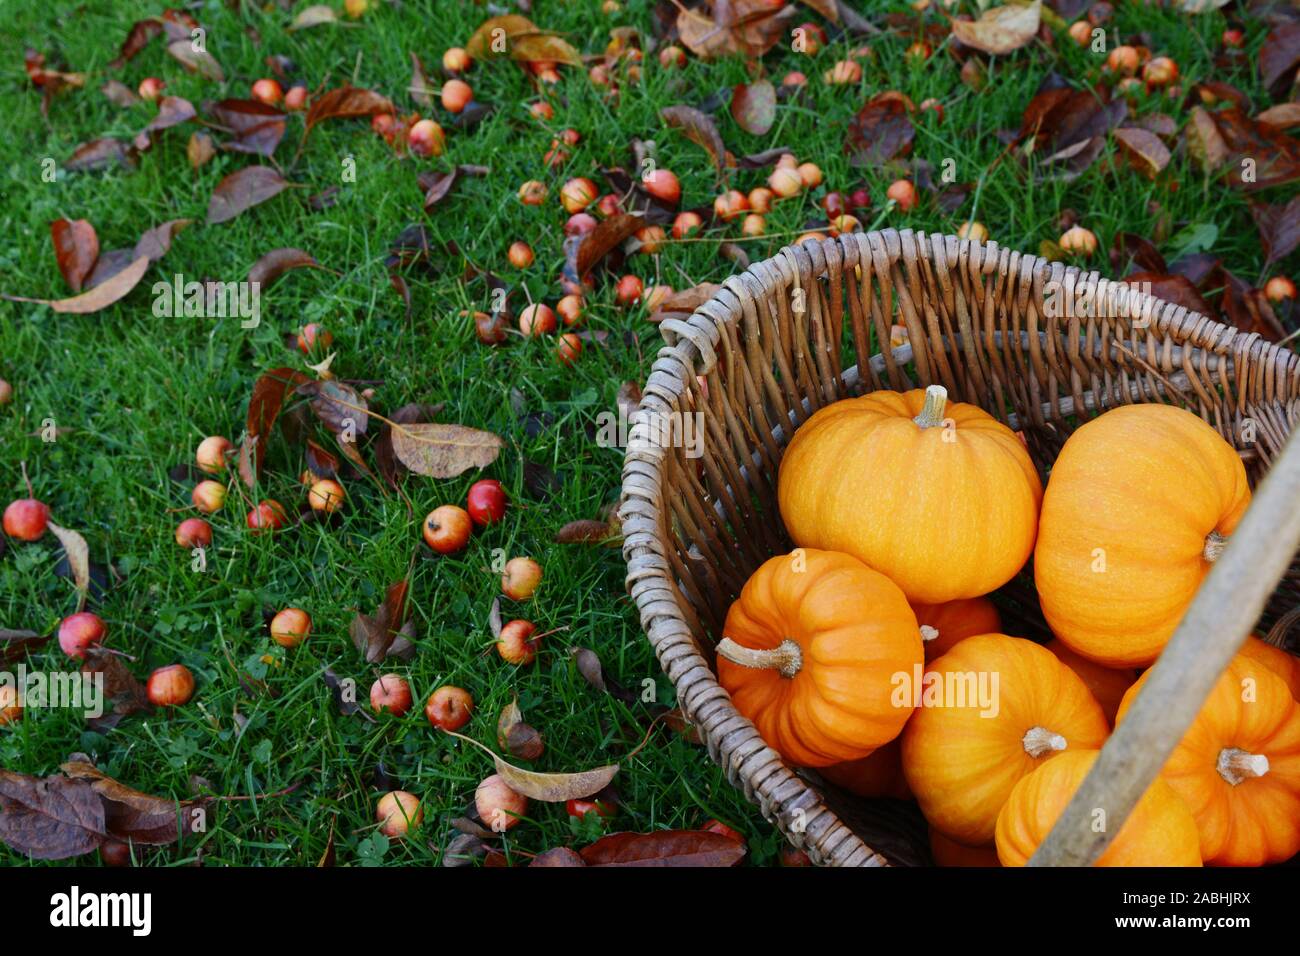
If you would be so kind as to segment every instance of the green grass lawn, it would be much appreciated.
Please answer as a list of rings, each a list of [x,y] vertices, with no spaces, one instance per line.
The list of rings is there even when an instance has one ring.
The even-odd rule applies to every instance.
[[[617,819],[572,822],[561,805],[532,803],[529,818],[502,841],[508,853],[587,843],[604,829],[696,828],[713,816],[748,834],[753,862],[774,863],[780,841],[699,748],[660,726],[631,760],[650,722],[650,703],[624,704],[589,687],[570,661],[569,646],[591,647],[622,685],[655,684],[658,705],[674,703],[625,591],[619,549],[552,543],[565,521],[595,517],[618,498],[622,453],[589,437],[625,381],[643,382],[661,339],[643,310],[620,310],[607,281],[588,299],[587,327],[610,334],[568,369],[555,361],[552,342],[515,338],[499,349],[480,344],[461,310],[488,307],[484,282],[465,283],[462,260],[438,251],[429,270],[409,270],[410,319],[384,267],[390,241],[414,223],[541,302],[558,300],[564,218],[555,198],[564,179],[631,164],[630,141],[654,140],[659,163],[680,175],[684,208],[711,203],[718,186],[705,151],[658,120],[663,106],[702,103],[751,76],[739,58],[666,71],[648,54],[641,78],[610,103],[579,69],[563,68],[553,123],[535,121],[525,107],[540,95],[512,62],[477,63],[467,78],[494,113],[469,133],[453,129],[441,108],[418,109],[407,92],[413,51],[432,73],[447,46],[462,45],[490,12],[480,3],[422,0],[377,4],[360,22],[287,32],[292,15],[275,3],[207,3],[195,12],[227,77],[220,85],[187,73],[155,42],[117,71],[108,68],[132,22],[163,7],[116,0],[0,4],[0,92],[7,121],[0,153],[0,291],[45,299],[66,296],[47,228],[58,217],[90,220],[104,249],[131,247],[144,230],[175,217],[195,219],[129,297],[97,315],[59,315],[40,305],[0,302],[0,375],[14,386],[14,402],[0,410],[0,493],[25,497],[20,462],[56,520],[85,534],[94,561],[117,571],[99,611],[138,677],[165,663],[184,662],[199,680],[194,702],[170,715],[128,718],[106,735],[88,730],[79,712],[39,710],[0,732],[0,767],[44,776],[77,751],[132,788],[185,800],[199,776],[217,793],[258,798],[216,804],[206,833],[143,855],[152,864],[315,865],[333,833],[338,863],[437,863],[479,780],[492,771],[485,754],[429,728],[418,705],[444,682],[468,688],[478,708],[464,732],[494,746],[497,715],[514,696],[548,745],[536,770],[575,770],[619,761]],[[1172,226],[1158,246],[1174,259],[1181,230],[1210,222],[1219,228],[1211,251],[1248,282],[1260,279],[1263,256],[1245,200],[1175,155],[1168,175],[1153,183],[1100,161],[1075,182],[1036,184],[1010,159],[985,176],[1049,69],[1078,84],[1097,77],[1102,58],[1059,38],[1057,56],[1027,50],[995,61],[983,92],[969,90],[942,49],[924,63],[905,59],[906,36],[870,39],[875,55],[858,86],[828,87],[819,77],[863,38],[843,37],[811,59],[779,46],[761,61],[772,79],[801,68],[811,81],[801,100],[781,103],[771,132],[755,138],[718,109],[718,128],[737,157],[781,144],[823,168],[827,186],[780,205],[767,219],[771,238],[745,244],[753,260],[772,254],[821,212],[816,199],[828,188],[867,186],[876,202],[865,223],[945,233],[978,218],[1001,245],[1032,252],[1059,236],[1061,211],[1072,208],[1103,243],[1090,267],[1108,273],[1104,251],[1120,231],[1160,239],[1154,202]],[[441,420],[496,431],[508,444],[486,475],[501,479],[512,498],[508,517],[453,558],[418,557],[410,585],[419,646],[413,661],[388,666],[409,676],[418,703],[404,719],[340,716],[320,673],[327,666],[366,689],[379,671],[361,659],[346,633],[355,611],[370,613],[408,567],[427,510],[463,500],[476,471],[451,480],[407,478],[413,510],[366,478],[352,478],[342,519],[258,537],[246,532],[238,493],[216,517],[208,568],[196,573],[171,532],[189,509],[189,487],[168,477],[209,433],[239,439],[252,383],[263,370],[308,363],[283,337],[314,320],[334,332],[334,374],[375,388],[372,406],[388,413],[409,402],[444,403]],[[359,119],[319,125],[294,163],[303,117],[293,114],[276,158],[296,187],[222,225],[203,225],[209,196],[224,175],[261,159],[225,152],[195,172],[184,149],[193,123],[163,133],[135,170],[41,175],[45,156],[62,164],[78,144],[107,134],[130,138],[154,115],[150,104],[116,108],[97,89],[110,74],[132,88],[150,74],[193,103],[245,95],[271,53],[291,57],[309,88],[350,82],[388,94],[402,111],[436,116],[449,131],[445,155],[431,161],[398,156]],[[959,180],[980,185],[951,216],[925,201],[909,215],[884,206],[889,170],[850,168],[843,147],[845,125],[870,95],[890,89],[943,102],[945,117],[919,117],[914,155],[936,165],[953,158]],[[156,318],[149,286],[173,276],[238,282],[263,253],[283,245],[307,249],[326,269],[290,272],[263,293],[261,327],[244,330],[236,319]],[[1252,66],[1225,75],[1212,61],[1227,19],[1118,2],[1113,27],[1176,59],[1187,85],[1213,76],[1269,105]],[[0,626],[48,632],[76,605],[72,583],[54,573],[59,553],[50,537],[0,556]],[[499,579],[488,567],[495,548],[539,559],[546,579],[531,604],[503,611],[554,629],[533,666],[511,667],[497,658],[487,620]],[[587,53],[600,53],[617,25],[653,32],[652,3],[633,0],[607,15],[598,0],[536,0],[531,17]],[[628,260],[628,271],[678,287],[723,279],[735,269],[712,242],[687,242]],[[426,800],[422,839],[388,843],[372,836],[375,798],[396,786]],[[51,66],[90,73],[85,88],[56,94],[46,115],[21,66],[24,46],[46,53]],[[276,436],[259,493],[298,508],[302,452]],[[309,610],[316,624],[312,639],[288,653],[269,640],[262,613],[292,604]],[[416,173],[463,163],[489,166],[489,176],[461,179],[450,198],[425,214]],[[583,134],[565,167],[547,170],[542,154],[566,126]],[[541,499],[524,476],[530,461],[559,477],[551,498]],[[538,258],[524,273],[506,263],[506,248],[517,238],[530,242]],[[553,188],[543,207],[521,206],[515,191],[535,177]],[[1137,109],[1187,119],[1183,101],[1154,97]],[[30,668],[68,667],[53,641],[27,661]],[[731,181],[745,191],[764,182],[767,170],[734,171]],[[337,185],[337,205],[313,212],[306,198]],[[861,3],[876,20],[907,5]],[[1257,49],[1265,27],[1248,21],[1247,49]],[[355,158],[356,182],[341,181],[347,157]],[[1271,271],[1296,274],[1295,252]],[[47,419],[59,428],[56,442],[40,437]]]

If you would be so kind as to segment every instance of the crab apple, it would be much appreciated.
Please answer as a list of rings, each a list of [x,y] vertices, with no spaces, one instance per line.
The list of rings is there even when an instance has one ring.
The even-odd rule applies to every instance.
[[[586,235],[596,228],[598,222],[591,214],[584,212],[579,212],[570,216],[566,222],[564,229],[566,237]]]
[[[798,245],[810,242],[818,242],[826,238],[821,232],[810,231],[801,234],[794,240],[793,244]]]
[[[89,646],[101,644],[106,634],[106,627],[102,619],[92,612],[82,611],[64,618],[60,623],[58,631],[58,639],[60,647],[70,658],[83,659]]]
[[[308,91],[306,87],[301,85],[295,85],[285,92],[284,101],[285,108],[290,111],[297,112],[306,108],[308,97]]]
[[[209,547],[212,541],[212,528],[208,522],[200,518],[189,518],[182,521],[177,527],[174,535],[176,543],[183,548],[192,549],[196,547]]]
[[[753,237],[761,236],[765,234],[766,226],[765,218],[761,214],[755,213],[749,213],[743,221],[741,229],[743,235]]]
[[[1242,47],[1245,41],[1245,34],[1241,29],[1231,28],[1224,31],[1222,35],[1222,42],[1225,47],[1234,48],[1238,48]]]
[[[506,563],[501,580],[502,591],[507,597],[517,601],[525,600],[532,596],[541,582],[543,573],[541,566],[530,557],[513,557]]]
[[[437,156],[442,154],[445,142],[444,132],[438,123],[430,119],[422,119],[411,126],[407,133],[407,144],[413,154],[423,157]]]
[[[808,81],[806,75],[799,71],[790,71],[782,78],[782,86],[790,88],[800,88],[806,86]]]
[[[570,327],[580,324],[583,310],[583,300],[581,296],[574,294],[568,294],[560,299],[555,310],[566,327]]]
[[[553,332],[557,329],[556,317],[552,309],[547,305],[540,303],[533,303],[521,310],[519,318],[519,328],[524,335],[530,337],[536,337]]]
[[[293,648],[307,640],[311,633],[312,621],[310,615],[302,609],[294,607],[287,607],[278,612],[273,618],[269,626],[270,635],[277,644],[286,648]]]
[[[596,87],[604,87],[608,86],[610,81],[608,68],[602,64],[596,64],[590,68],[588,74],[591,84]]]
[[[15,723],[21,719],[23,711],[17,689],[9,683],[0,684],[0,727]]]
[[[525,269],[532,265],[534,258],[533,249],[524,241],[515,241],[508,247],[508,259],[511,265],[518,269]]]
[[[727,191],[715,198],[713,206],[716,215],[728,223],[738,217],[743,213],[748,211],[748,199],[746,195],[733,189]]]
[[[347,16],[352,19],[358,19],[364,15],[369,7],[369,0],[345,0],[344,5],[344,9]]]
[[[409,684],[401,675],[390,673],[382,675],[373,682],[369,692],[369,698],[372,709],[377,713],[387,711],[398,717],[407,713],[412,705],[412,697]]]
[[[496,312],[488,313],[480,311],[474,311],[473,316],[476,337],[485,345],[499,345],[507,340],[509,324],[503,312]]]
[[[333,513],[342,508],[345,500],[345,493],[343,488],[337,481],[330,479],[321,479],[314,482],[311,486],[308,493],[308,501],[313,511],[329,514]]]
[[[562,186],[560,194],[561,203],[567,213],[574,214],[579,213],[595,202],[598,196],[598,188],[590,178],[580,177],[570,179]]]
[[[527,811],[528,803],[527,797],[513,790],[499,774],[493,774],[482,781],[476,789],[474,798],[476,811],[483,823],[495,832],[503,832],[516,825]]]
[[[764,215],[770,211],[773,200],[773,193],[768,187],[756,187],[747,194],[747,201],[752,212]]]
[[[846,233],[851,233],[860,228],[861,224],[859,220],[853,215],[846,213],[842,214],[832,219],[830,223],[830,235],[837,236]]]
[[[710,819],[703,824],[699,829],[705,832],[712,832],[743,843],[745,839],[743,835],[728,825],[716,819]]]
[[[494,479],[482,479],[471,485],[467,495],[466,510],[475,525],[483,528],[503,520],[508,504],[508,498],[501,483]]]
[[[642,187],[653,197],[670,206],[676,206],[680,200],[681,192],[681,186],[678,177],[671,171],[661,168],[655,168],[646,173],[642,178]]]
[[[593,814],[606,819],[614,817],[617,813],[617,807],[610,801],[586,798],[588,799],[571,799],[566,801],[566,812],[569,816],[581,819],[589,814]]]
[[[141,99],[152,102],[157,101],[160,97],[165,86],[164,80],[154,77],[147,77],[140,83],[137,91]]]
[[[254,82],[251,88],[251,97],[267,106],[274,106],[283,98],[283,92],[281,86],[274,78],[261,78]]]
[[[16,539],[29,542],[36,541],[43,536],[47,528],[50,509],[42,502],[33,498],[15,500],[8,505],[3,514],[3,528],[6,534]]]
[[[798,195],[804,187],[803,179],[797,168],[779,167],[771,172],[768,179],[768,186],[775,195],[784,198],[790,198]]]
[[[561,138],[563,142],[570,146],[574,146],[578,144],[582,138],[580,132],[572,128],[566,128],[561,133]]]
[[[811,859],[805,851],[785,843],[779,853],[779,862],[781,867],[810,867],[814,865]]]
[[[387,138],[394,132],[397,124],[396,118],[392,114],[386,113],[378,113],[372,116],[371,123],[372,132]]]
[[[213,513],[221,509],[226,497],[226,487],[220,483],[212,480],[205,480],[198,483],[193,490],[191,496],[194,507],[203,513]]]
[[[1265,295],[1271,302],[1278,303],[1296,298],[1297,291],[1295,283],[1289,278],[1284,276],[1274,276],[1268,280],[1264,287]]]
[[[553,106],[548,102],[544,100],[529,104],[529,113],[535,118],[548,121],[554,118],[554,111]]]
[[[445,109],[454,114],[458,114],[464,111],[473,98],[473,91],[471,86],[463,80],[457,79],[452,79],[445,82],[442,87],[440,96],[442,105]]]
[[[637,276],[628,274],[620,278],[616,287],[616,299],[619,305],[626,307],[632,307],[641,299],[644,289],[642,280]]]
[[[870,193],[866,188],[860,188],[853,191],[849,197],[849,206],[854,209],[863,209],[868,208],[872,205],[872,201]]]
[[[459,506],[447,504],[437,507],[427,515],[423,524],[423,538],[429,547],[440,554],[451,554],[462,550],[468,542],[472,526],[469,514]]]
[[[442,58],[443,67],[450,73],[460,73],[469,69],[472,64],[472,59],[465,49],[458,47],[452,47],[445,51]]]
[[[919,40],[910,45],[905,52],[905,57],[909,59],[922,60],[928,59],[932,53],[932,47],[927,41]]]
[[[131,850],[129,844],[118,840],[108,840],[100,845],[99,850],[100,857],[105,866],[116,868],[131,866]]]
[[[582,350],[582,341],[576,333],[565,333],[559,337],[556,347],[556,358],[563,365],[572,365],[580,357]]]
[[[677,67],[682,68],[687,65],[687,57],[685,51],[674,45],[670,45],[661,49],[659,53],[659,62],[662,67],[667,68]]]
[[[284,526],[287,519],[287,515],[284,508],[279,502],[272,499],[264,499],[246,514],[246,526],[256,534],[266,530],[274,531]]]
[[[642,228],[634,234],[640,245],[639,251],[646,254],[655,254],[659,252],[667,238],[667,234],[662,226],[656,225],[650,225]]]
[[[982,242],[987,241],[989,234],[987,228],[981,223],[977,221],[966,221],[958,228],[957,235],[959,239],[968,239],[973,241]]]
[[[1070,25],[1068,29],[1068,33],[1072,40],[1080,47],[1087,47],[1091,43],[1093,26],[1085,20],[1077,20]]]
[[[146,690],[149,701],[156,707],[173,707],[183,705],[191,699],[195,689],[195,680],[188,668],[181,664],[172,664],[154,670],[147,679]]]
[[[540,206],[545,200],[547,193],[546,185],[536,180],[530,180],[523,183],[518,190],[518,198],[524,205]]]
[[[1058,241],[1058,245],[1066,253],[1090,256],[1095,252],[1098,246],[1097,236],[1091,231],[1079,225],[1075,225],[1062,234]]]
[[[559,140],[552,139],[550,149],[544,154],[543,159],[547,166],[553,168],[562,166],[568,163],[570,156],[569,152],[560,146]]]
[[[468,722],[474,710],[474,700],[467,690],[453,685],[445,685],[436,689],[427,700],[424,710],[426,718],[431,725],[444,730],[457,731]]]
[[[928,111],[934,113],[937,121],[942,122],[944,115],[944,109],[943,104],[937,99],[932,97],[923,100],[918,109],[923,113]]]
[[[832,219],[841,215],[846,211],[845,199],[842,193],[836,191],[832,191],[825,194],[821,200],[821,204],[828,217]]]
[[[886,191],[887,198],[894,201],[900,210],[906,212],[917,206],[918,198],[914,185],[907,179],[900,179],[893,182]]]
[[[7,405],[12,401],[13,391],[12,385],[6,380],[0,378],[0,405]]]
[[[674,220],[672,228],[672,236],[676,239],[685,238],[701,228],[703,221],[698,213],[688,211],[677,214]]]
[[[617,196],[610,194],[606,194],[599,199],[596,204],[597,212],[603,217],[608,218],[622,213],[622,206]]]
[[[826,34],[818,24],[810,22],[806,22],[793,29],[795,51],[808,55],[814,55],[820,51],[827,41]]]
[[[321,324],[312,322],[304,325],[297,335],[297,347],[303,354],[309,354],[316,349],[327,349],[333,344],[333,334]]]
[[[1179,71],[1176,62],[1168,57],[1161,56],[1153,58],[1143,68],[1143,79],[1149,88],[1158,88],[1167,86],[1178,79]]]
[[[376,808],[376,817],[380,832],[390,839],[404,839],[410,831],[419,827],[423,819],[423,811],[418,797],[406,791],[395,790],[385,793],[378,802]]]
[[[840,60],[835,63],[833,67],[824,73],[824,81],[830,85],[847,85],[857,83],[861,79],[862,71],[860,64],[853,60]]]
[[[1128,76],[1132,76],[1137,72],[1140,62],[1140,55],[1134,47],[1126,45],[1121,45],[1113,49],[1107,58],[1106,65],[1111,72]]]
[[[647,286],[643,294],[642,301],[648,311],[653,312],[670,296],[674,293],[673,287],[661,283]]]
[[[797,170],[805,188],[812,189],[820,185],[823,180],[823,175],[819,166],[811,162],[806,162],[799,165]]]

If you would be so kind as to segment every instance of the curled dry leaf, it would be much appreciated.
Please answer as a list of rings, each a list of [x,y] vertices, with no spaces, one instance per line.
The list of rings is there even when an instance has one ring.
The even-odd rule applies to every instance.
[[[1230,154],[1226,144],[1209,112],[1200,105],[1193,107],[1184,135],[1188,153],[1200,168],[1207,174],[1213,174],[1226,163]]]
[[[972,21],[953,20],[952,35],[964,45],[990,54],[999,55],[1010,53],[1027,44],[1038,33],[1041,17],[1041,3],[1037,0],[1027,5],[1009,4],[986,11],[978,20]]]
[[[561,802],[588,797],[596,793],[609,784],[619,769],[618,765],[610,765],[573,773],[543,773],[515,767],[477,741],[453,731],[444,732],[474,745],[492,757],[497,771],[511,789],[530,798],[545,802]]]
[[[750,84],[740,84],[734,87],[730,107],[731,115],[740,127],[751,134],[761,136],[769,132],[775,121],[776,111],[776,92],[771,82],[764,79]]]
[[[206,131],[197,131],[192,133],[187,145],[187,158],[192,168],[197,169],[209,162],[215,155],[216,149],[211,136]]]
[[[678,105],[660,109],[660,116],[668,126],[680,129],[687,138],[704,148],[709,154],[715,166],[720,170],[726,165],[727,150],[719,132],[711,116],[690,106]]]
[[[135,154],[132,147],[119,139],[104,137],[90,141],[79,146],[63,166],[69,171],[98,171],[115,166],[130,168],[135,164]]]
[[[215,188],[210,200],[207,215],[207,224],[212,225],[226,222],[236,217],[246,210],[277,195],[290,185],[277,170],[268,166],[251,166],[236,171],[226,176]]]
[[[455,424],[415,423],[392,428],[391,438],[395,455],[408,469],[418,474],[436,478],[453,478],[472,468],[483,468],[495,461],[504,445],[503,439],[493,433]]]
[[[167,221],[146,231],[137,242],[132,257],[146,257],[151,261],[155,261],[161,258],[169,251],[175,235],[190,225],[194,221],[190,219],[177,219]]]
[[[287,271],[302,268],[322,268],[315,258],[303,250],[291,246],[272,250],[260,257],[251,268],[248,275],[248,281],[259,283],[264,288]]]
[[[611,529],[608,522],[586,519],[581,519],[567,523],[556,533],[555,538],[556,543],[564,544],[583,543],[599,543],[608,540],[611,536]]]
[[[152,17],[135,22],[131,28],[120,49],[119,56],[108,65],[113,69],[118,69],[134,56],[156,36],[163,31],[163,23],[159,18]]]
[[[64,859],[82,855],[96,849],[106,837],[105,806],[89,782],[57,776],[42,779],[0,769],[0,839],[22,857],[41,860]]]
[[[146,151],[151,147],[153,134],[171,128],[196,117],[196,110],[189,100],[174,96],[165,96],[159,103],[158,113],[134,139],[134,146],[141,151]]]
[[[324,4],[317,4],[306,7],[298,13],[288,28],[289,31],[305,29],[325,24],[338,22],[338,17],[333,8]]]
[[[1155,134],[1144,129],[1125,127],[1113,130],[1113,136],[1135,169],[1146,178],[1153,179],[1166,167],[1172,158],[1169,150]]]
[[[179,62],[186,70],[218,83],[224,82],[225,78],[224,73],[219,63],[206,48],[200,48],[191,37],[186,37],[172,40],[166,46],[167,53]]]
[[[313,127],[320,122],[327,119],[369,117],[379,113],[394,114],[396,109],[387,97],[367,89],[346,85],[327,92],[312,100],[306,119],[306,130],[304,136],[308,135]]]
[[[749,59],[758,59],[788,34],[787,27],[799,13],[794,6],[775,5],[765,0],[713,0],[708,6],[690,10],[680,5],[676,25],[680,40],[692,52],[703,59],[736,54]]]
[[[1251,204],[1251,213],[1257,227],[1266,257],[1265,267],[1283,259],[1300,245],[1300,197],[1295,197],[1284,205]]]
[[[271,156],[283,137],[286,127],[286,114],[274,107],[253,99],[225,99],[213,105],[210,111],[217,123],[230,130],[234,137],[223,144],[223,148],[230,151],[266,156]]]
[[[855,116],[849,125],[844,150],[849,154],[851,164],[857,166],[875,166],[906,155],[911,150],[915,134],[910,112],[914,109],[911,99],[899,92],[889,91],[873,96]]]
[[[50,634],[42,636],[33,631],[27,630],[14,630],[6,628],[0,628],[0,666],[6,667],[22,659],[31,650],[38,649],[50,640]]]
[[[245,435],[240,448],[238,470],[247,487],[254,488],[262,470],[269,435],[282,408],[288,389],[310,381],[301,371],[287,367],[279,367],[262,374],[254,383],[247,411]]]
[[[515,60],[525,62],[549,61],[577,66],[582,65],[582,59],[573,47],[557,35],[538,27],[526,17],[516,14],[506,14],[489,18],[477,29],[466,44],[466,50],[475,60],[487,60],[505,55]]]
[[[87,719],[88,725],[96,731],[104,733],[116,726],[122,719],[137,713],[147,713],[153,711],[145,688],[132,674],[121,656],[104,647],[96,645],[87,649],[85,661],[81,669],[82,673],[98,677],[103,680],[104,703],[109,706],[104,713]]]
[[[324,681],[331,692],[337,710],[343,716],[358,715],[370,722],[375,722],[373,717],[362,708],[356,699],[356,687],[355,682],[350,680],[347,686],[332,669],[327,667],[322,674]]]
[[[49,520],[48,527],[62,545],[78,595],[77,610],[80,611],[84,606],[90,584],[89,551],[87,543],[82,535],[75,530],[64,528]]]
[[[61,218],[50,223],[51,237],[60,271],[68,285],[75,292],[80,292],[99,255],[99,241],[93,225],[84,219],[72,221]]]
[[[664,830],[647,833],[622,832],[608,835],[580,851],[583,860],[590,866],[716,867],[729,867],[738,864],[746,854],[746,843],[729,836],[705,830]]]
[[[500,596],[494,598],[489,611],[489,629],[491,634],[494,639],[499,639],[503,625],[500,602]]]
[[[424,67],[417,53],[411,52],[410,56],[412,63],[412,75],[408,89],[413,101],[422,106],[432,106],[434,102],[433,91],[430,87]]]
[[[165,845],[175,842],[183,832],[188,832],[190,817],[185,811],[191,805],[191,801],[181,801],[150,795],[126,786],[105,774],[90,762],[84,754],[74,754],[60,768],[68,778],[88,783],[103,803],[106,833],[114,838],[150,845]]]
[[[528,867],[582,867],[587,865],[580,855],[575,851],[567,847],[554,847],[540,853],[529,862]]]
[[[645,223],[644,217],[638,214],[628,213],[619,213],[603,220],[577,244],[575,267],[577,278],[583,278],[612,250],[634,235]]]
[[[1284,95],[1293,82],[1297,70],[1300,66],[1300,22],[1294,19],[1274,26],[1265,39],[1259,53],[1258,64],[1261,81],[1275,99]]]
[[[497,738],[500,747],[517,759],[528,761],[537,760],[544,751],[544,742],[541,734],[525,722],[516,698],[502,710],[498,721]]]
[[[305,382],[296,388],[297,394],[310,397],[312,410],[326,427],[335,434],[366,434],[369,418],[367,401],[351,386],[336,379]]]
[[[354,645],[369,663],[376,663],[402,650],[394,647],[399,638],[407,612],[407,598],[409,590],[409,579],[404,579],[389,586],[383,602],[373,616],[357,613],[349,626],[349,633]]]
[[[110,278],[92,287],[86,292],[74,297],[58,300],[38,299],[5,294],[1,297],[14,301],[28,302],[45,305],[60,313],[73,314],[90,314],[101,310],[123,298],[137,285],[150,265],[150,258],[141,256],[137,258]]]

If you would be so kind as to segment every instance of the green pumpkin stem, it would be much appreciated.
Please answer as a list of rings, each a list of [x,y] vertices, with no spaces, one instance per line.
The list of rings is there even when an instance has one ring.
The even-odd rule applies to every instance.
[[[737,665],[757,669],[776,669],[783,677],[792,678],[798,674],[802,668],[802,652],[798,643],[788,638],[775,648],[767,649],[757,649],[745,647],[724,636],[715,649],[720,656]]]
[[[946,388],[940,385],[931,385],[926,388],[924,405],[920,412],[913,420],[921,428],[941,427],[945,422],[944,413],[948,397]]]
[[[1206,538],[1202,556],[1206,562],[1213,563],[1218,559],[1226,548],[1228,541],[1228,537],[1216,531],[1211,531]]]

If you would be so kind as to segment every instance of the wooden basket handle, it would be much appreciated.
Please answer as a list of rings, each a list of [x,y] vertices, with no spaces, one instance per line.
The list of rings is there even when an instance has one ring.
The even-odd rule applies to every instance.
[[[1105,744],[1091,770],[1028,866],[1090,866],[1105,850],[1199,712],[1215,683],[1243,644],[1300,545],[1300,429],[1295,430],[1259,488],[1221,557],[1215,562],[1129,711]],[[1105,829],[1094,832],[1094,810],[1105,810]]]

